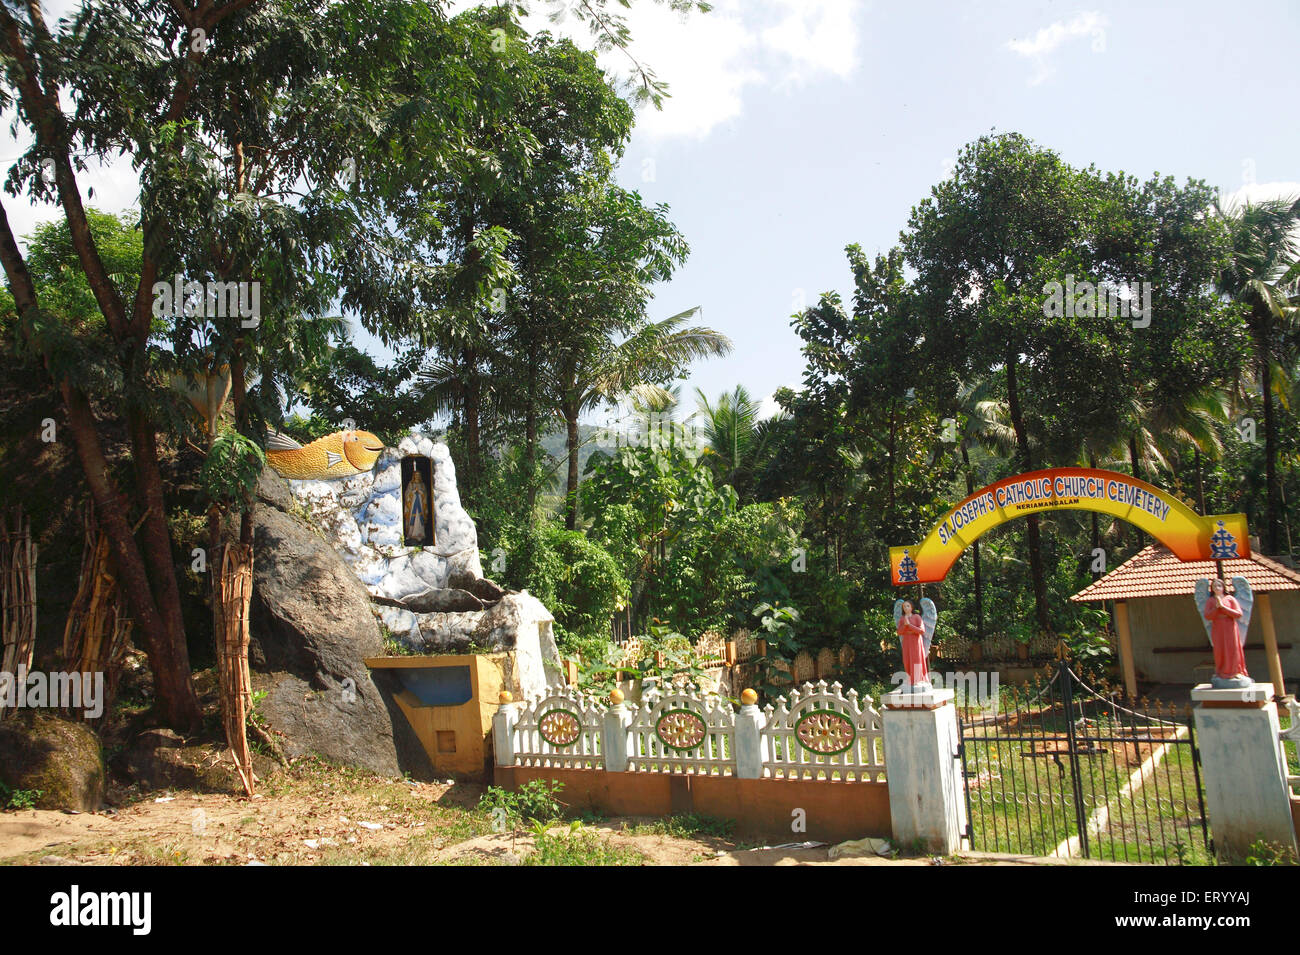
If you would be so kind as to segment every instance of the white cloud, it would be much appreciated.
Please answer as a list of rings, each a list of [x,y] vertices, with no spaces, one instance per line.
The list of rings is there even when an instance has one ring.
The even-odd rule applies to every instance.
[[[641,110],[637,128],[654,136],[704,136],[718,126],[742,115],[744,88],[764,82],[764,73],[756,67],[759,40],[754,31],[745,25],[731,3],[723,3],[708,14],[694,14],[685,19],[658,5],[645,4],[634,7],[627,18],[633,39],[629,53],[652,70],[658,79],[668,83],[670,95],[660,111],[648,106]],[[602,64],[613,73],[625,76],[631,71],[625,54],[615,51],[602,56]]]
[[[641,113],[638,129],[656,137],[682,136],[703,138],[721,124],[742,116],[748,88],[784,89],[830,78],[844,80],[857,68],[857,32],[854,19],[863,6],[862,0],[743,0],[721,0],[711,12],[682,18],[655,4],[634,5],[627,19],[633,38],[631,54],[645,61],[668,86],[671,95],[660,111],[647,108]],[[606,57],[606,66],[616,71],[623,69],[616,57]]]
[[[1276,181],[1264,183],[1250,182],[1231,192],[1220,192],[1219,200],[1222,208],[1229,213],[1238,211],[1245,204],[1255,204],[1268,200],[1280,199],[1293,201],[1300,197],[1300,182],[1288,181]],[[1300,225],[1292,233],[1292,240],[1300,246]]]
[[[1247,203],[1255,204],[1266,200],[1277,199],[1295,199],[1300,197],[1300,182],[1277,181],[1265,183],[1248,183],[1231,192],[1220,194],[1220,203],[1226,211],[1236,209]]]
[[[846,79],[857,66],[856,52],[857,38],[854,16],[858,4],[839,0],[784,0],[776,5],[787,8],[780,21],[762,30],[761,39],[764,46],[788,58],[789,63],[787,79],[798,82],[803,79],[803,70],[810,70],[814,75],[822,70],[840,79]]]
[[[629,54],[669,85],[670,96],[660,111],[647,106],[639,116],[638,131],[657,137],[705,137],[718,126],[741,116],[749,88],[784,89],[829,78],[846,79],[858,65],[856,17],[866,0],[716,0],[712,12],[681,15],[648,0],[617,11],[625,17],[633,39],[627,52],[617,50],[601,55],[601,64],[615,76],[626,77],[632,73]],[[531,30],[545,29],[572,37],[583,46],[591,46],[590,30],[565,10],[568,0],[538,0],[526,25]],[[556,22],[549,18],[552,11],[563,14]],[[462,0],[456,9],[473,5]]]
[[[1007,48],[1035,63],[1035,72],[1028,81],[1031,86],[1040,84],[1054,74],[1057,51],[1069,41],[1090,36],[1092,52],[1104,52],[1106,43],[1105,32],[1110,23],[1105,15],[1095,11],[1081,12],[1069,20],[1058,21],[1038,30],[1030,40],[1008,40]]]

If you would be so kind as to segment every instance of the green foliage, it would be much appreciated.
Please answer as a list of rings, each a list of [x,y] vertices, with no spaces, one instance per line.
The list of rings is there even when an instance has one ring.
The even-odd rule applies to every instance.
[[[13,810],[33,809],[44,794],[44,790],[32,790],[14,789],[0,781],[0,809]]]
[[[796,627],[801,620],[798,611],[792,607],[781,607],[764,602],[754,608],[753,615],[759,618],[759,629],[763,634],[770,650],[787,660],[799,651],[799,643],[795,635]]]
[[[489,787],[480,799],[478,811],[492,813],[503,809],[506,819],[514,826],[549,821],[560,817],[561,808],[556,796],[563,788],[563,784],[556,780],[530,780],[513,792],[493,786]]]
[[[213,443],[205,460],[200,475],[200,485],[203,492],[210,501],[225,503],[248,500],[265,465],[265,455],[258,444],[231,428],[221,433]]]
[[[588,533],[617,559],[630,584],[633,627],[646,630],[654,619],[694,637],[709,629],[727,630],[748,624],[749,608],[760,590],[781,592],[780,578],[787,573],[798,541],[791,526],[800,516],[794,502],[778,501],[740,507],[733,487],[715,484],[712,473],[682,428],[673,424],[666,434],[652,433],[646,442],[592,455],[583,487],[583,511],[591,520]]]
[[[668,816],[649,824],[637,826],[632,830],[636,833],[660,834],[678,838],[688,838],[709,837],[726,839],[731,837],[735,829],[735,821],[693,813],[681,813]]]
[[[1242,864],[1253,866],[1277,866],[1281,865],[1292,866],[1297,864],[1296,856],[1294,850],[1289,846],[1273,843],[1260,839],[1252,843]]]
[[[534,833],[535,850],[523,858],[522,864],[528,866],[621,866],[642,865],[646,863],[645,856],[630,846],[616,846],[609,840],[580,828],[571,829],[566,833],[556,835],[546,831]]]
[[[309,418],[286,421],[286,431],[298,438],[311,440],[342,428],[345,420],[352,420],[356,427],[372,432],[387,445],[395,445],[404,434],[428,422],[439,410],[427,393],[413,386],[415,371],[424,353],[419,349],[409,349],[388,366],[381,366],[370,356],[347,341],[342,341],[325,356],[298,373],[294,397],[299,397],[311,407],[313,413]]]
[[[580,532],[566,530],[554,521],[540,519],[519,528],[504,544],[507,555],[505,581],[512,587],[527,589],[550,609],[556,618],[555,635],[561,650],[566,653],[576,652],[581,644],[602,640],[608,643],[611,616],[626,602],[628,585],[615,559],[599,544]]]
[[[588,692],[603,696],[620,680],[633,679],[665,685],[672,678],[684,675],[690,685],[697,686],[704,670],[697,664],[694,647],[689,639],[666,625],[653,624],[638,639],[641,650],[640,656],[631,662],[624,659],[625,651],[607,640],[589,643],[581,647],[582,657],[579,672],[579,684]]]

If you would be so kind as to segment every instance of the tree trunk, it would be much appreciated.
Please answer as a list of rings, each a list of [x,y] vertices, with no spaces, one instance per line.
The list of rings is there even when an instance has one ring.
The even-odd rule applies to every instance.
[[[467,469],[470,481],[464,482],[469,490],[477,488],[482,471],[481,458],[481,384],[478,374],[477,356],[471,349],[464,349],[463,354],[465,387],[464,414],[464,431]]]
[[[1131,473],[1135,479],[1142,480],[1142,478],[1137,447],[1136,434],[1130,433],[1128,442],[1130,458]],[[1136,539],[1137,545],[1139,548],[1145,545],[1145,534],[1135,527]]]
[[[1051,634],[1052,629],[1048,612],[1044,569],[1042,559],[1038,515],[1032,514],[1026,517],[1026,534],[1031,576],[1035,602],[1036,618],[1040,631]],[[1033,463],[1019,398],[1016,372],[1018,361],[1013,350],[1008,349],[1006,356],[1008,407],[1015,433],[1018,452],[1025,470],[1033,470]]]
[[[247,795],[251,797],[254,791],[254,777],[246,727],[252,704],[248,658],[249,636],[249,607],[251,599],[253,572],[253,552],[251,547],[241,544],[230,544],[213,561],[213,617],[224,729],[235,767]]]
[[[155,695],[159,715],[165,724],[183,733],[194,731],[201,724],[202,714],[191,680],[183,630],[177,624],[179,617],[179,596],[176,590],[175,615],[170,625],[159,607],[145,562],[129,521],[127,499],[113,479],[101,443],[94,414],[86,395],[66,380],[53,379],[48,354],[44,355],[46,369],[59,389],[77,453],[104,532],[108,535],[119,572],[119,583],[141,637],[155,680]],[[38,304],[30,273],[13,236],[5,210],[0,204],[0,255],[18,313],[20,330],[29,343],[34,345],[32,329]],[[173,591],[176,585],[169,546],[166,561]],[[161,521],[164,513],[160,508],[156,518]],[[160,497],[160,482],[155,489]]]
[[[1198,503],[1201,515],[1207,514],[1205,499],[1204,480],[1199,448],[1194,448],[1194,459],[1196,472],[1198,492]]]
[[[530,360],[528,364],[528,379],[525,403],[525,437],[526,495],[528,511],[528,518],[530,522],[535,508],[538,488],[536,480],[538,433],[536,390],[536,363]]]
[[[890,402],[889,423],[887,481],[888,481],[887,504],[887,516],[892,519],[895,500],[895,450],[896,436],[895,403],[892,398]]]
[[[190,669],[180,595],[172,549],[170,530],[166,522],[166,506],[158,457],[157,438],[153,425],[140,412],[127,412],[131,431],[133,459],[138,490],[146,513],[142,529],[142,542],[159,611],[175,645],[177,664],[183,672],[178,678],[190,681]]]
[[[191,679],[188,655],[183,633],[170,626],[160,610],[143,556],[133,534],[127,515],[125,501],[109,475],[107,462],[103,457],[89,404],[84,396],[64,382],[61,386],[70,427],[101,525],[110,540],[119,572],[119,581],[133,619],[141,635],[154,679],[155,693],[159,714],[165,724],[183,733],[193,732],[201,725],[202,713]]]
[[[566,445],[568,461],[566,491],[566,529],[575,530],[577,526],[578,510],[579,464],[579,434],[578,411],[576,402],[567,402],[563,409],[566,426]]]
[[[1266,488],[1265,539],[1266,553],[1275,555],[1281,553],[1280,515],[1282,511],[1280,484],[1277,469],[1277,439],[1275,415],[1271,398],[1272,380],[1272,369],[1266,351],[1260,364],[1260,374],[1264,419]]]
[[[1099,519],[1096,510],[1090,512],[1091,526],[1091,538],[1093,555],[1100,547],[1100,540]],[[1090,454],[1088,460],[1090,468],[1096,469],[1095,457]],[[1094,580],[1101,576],[1101,572],[1093,571]]]
[[[977,621],[976,640],[982,640],[983,634],[983,602],[981,568],[980,542],[977,538],[973,543],[973,556],[974,589]],[[973,481],[967,446],[964,441],[961,445],[961,452],[965,473],[967,492],[969,498],[974,492]]]

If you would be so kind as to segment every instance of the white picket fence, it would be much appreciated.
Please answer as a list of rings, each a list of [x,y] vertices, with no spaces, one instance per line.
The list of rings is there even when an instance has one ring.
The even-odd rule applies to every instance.
[[[792,692],[789,701],[782,697],[764,709],[766,719],[763,734],[763,763],[765,775],[783,778],[820,778],[827,777],[864,781],[881,781],[884,777],[884,748],[881,716],[868,697],[860,701],[855,689],[844,693],[839,683],[828,684],[821,680]]]
[[[675,689],[663,694],[651,689],[637,706],[621,703],[610,706],[568,686],[553,686],[542,696],[502,705],[493,720],[497,765],[724,776],[881,781],[884,777],[882,720],[870,697],[859,697],[855,690],[844,691],[839,683],[808,683],[762,710],[751,704],[739,708],[717,695]]]
[[[714,695],[701,698],[695,694],[675,691],[660,698],[653,698],[635,711],[630,727],[631,739],[628,751],[628,771],[683,773],[707,775],[734,775],[736,766],[734,740],[736,724],[735,713],[730,703]]]
[[[522,709],[514,728],[516,765],[562,768],[603,768],[602,727],[603,708],[572,686],[551,686],[547,695],[537,699]]]

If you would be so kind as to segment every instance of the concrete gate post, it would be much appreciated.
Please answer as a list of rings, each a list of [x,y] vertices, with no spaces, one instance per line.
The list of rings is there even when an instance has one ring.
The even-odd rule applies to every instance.
[[[886,779],[888,787],[894,843],[904,849],[918,843],[928,851],[949,855],[959,850],[966,830],[965,784],[958,755],[959,739],[953,689],[935,689],[919,691],[899,690],[882,696]]]
[[[1280,727],[1272,684],[1258,683],[1242,689],[1214,689],[1208,684],[1199,684],[1191,692],[1210,823],[1217,855],[1224,860],[1239,861],[1247,855],[1252,844],[1260,840],[1295,851],[1296,844],[1287,767],[1279,735]]]

